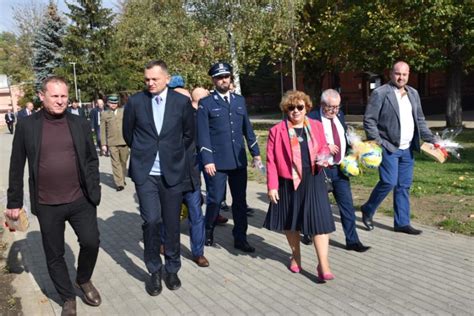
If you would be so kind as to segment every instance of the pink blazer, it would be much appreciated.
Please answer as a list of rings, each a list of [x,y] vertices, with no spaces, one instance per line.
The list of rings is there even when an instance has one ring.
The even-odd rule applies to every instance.
[[[267,159],[266,163],[267,169],[267,186],[268,190],[273,189],[278,189],[278,178],[293,179],[292,174],[292,166],[293,160],[292,153],[286,120],[283,120],[270,129],[267,145]],[[325,154],[329,152],[322,125],[319,121],[308,118],[310,122],[311,131],[314,141],[315,150],[310,150],[310,158],[314,168],[319,168],[316,164],[316,155],[321,154]]]

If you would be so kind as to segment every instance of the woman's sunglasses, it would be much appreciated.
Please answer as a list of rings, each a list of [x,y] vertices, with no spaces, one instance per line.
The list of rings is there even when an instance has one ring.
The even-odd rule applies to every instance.
[[[288,107],[288,111],[290,112],[295,110],[296,109],[301,112],[306,107],[303,105],[289,105]]]

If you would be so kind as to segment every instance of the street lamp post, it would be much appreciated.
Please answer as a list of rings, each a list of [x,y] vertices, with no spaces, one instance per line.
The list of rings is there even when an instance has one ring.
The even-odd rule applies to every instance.
[[[78,99],[78,91],[77,86],[76,71],[76,67],[75,69],[76,62],[71,62],[69,63],[73,65],[74,82],[75,88],[75,97],[77,101]]]

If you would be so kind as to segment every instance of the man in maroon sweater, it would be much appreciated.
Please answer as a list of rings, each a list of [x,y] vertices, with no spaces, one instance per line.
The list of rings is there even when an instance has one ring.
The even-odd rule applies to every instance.
[[[99,237],[96,208],[100,201],[100,191],[98,161],[89,123],[85,119],[66,112],[68,97],[68,85],[63,77],[51,76],[44,80],[39,95],[45,109],[25,118],[18,123],[13,142],[10,166],[8,196],[6,216],[12,219],[16,219],[23,204],[23,180],[25,163],[27,158],[29,169],[29,186],[32,213],[38,217],[49,274],[57,291],[64,302],[62,315],[76,315],[76,294],[68,273],[67,265],[64,259],[65,245],[64,236],[65,222],[68,221],[76,233],[80,246],[77,270],[76,285],[84,294],[84,300],[88,305],[97,306],[101,304],[101,297],[91,281],[92,274],[96,263],[99,247]]]

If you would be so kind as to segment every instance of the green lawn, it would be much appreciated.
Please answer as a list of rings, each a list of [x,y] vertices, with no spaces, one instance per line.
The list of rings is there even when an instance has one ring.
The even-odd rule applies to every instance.
[[[415,159],[414,180],[411,189],[412,218],[420,223],[432,225],[448,231],[457,232],[474,236],[474,129],[465,129],[455,140],[465,148],[461,150],[461,161],[451,158],[443,164],[436,162],[432,159],[422,154],[417,153]],[[362,175],[351,178],[355,207],[358,209],[368,196],[378,180],[378,170],[364,170]],[[266,144],[268,131],[272,124],[260,124],[253,125],[258,138],[262,159],[266,160]],[[380,207],[380,211],[390,216],[394,213],[390,195]],[[252,168],[249,168],[249,179],[262,183],[266,183],[265,177]],[[363,131],[359,128],[357,132],[363,135]]]

